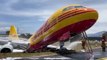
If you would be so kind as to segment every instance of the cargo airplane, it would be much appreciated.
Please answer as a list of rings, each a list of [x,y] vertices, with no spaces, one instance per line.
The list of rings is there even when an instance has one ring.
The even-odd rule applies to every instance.
[[[33,34],[29,40],[29,48],[27,50],[28,52],[33,51],[37,51],[42,49],[49,45],[58,41],[66,40],[70,37],[72,37],[85,31],[90,28],[90,27],[94,25],[98,18],[98,12],[95,10],[91,8],[86,7],[79,5],[68,5],[70,6],[66,6],[61,8],[54,13],[43,25],[35,34]]]
[[[59,41],[64,41],[68,40],[69,37],[73,37],[85,31],[90,28],[90,27],[94,25],[98,18],[98,12],[95,10],[91,8],[89,8],[79,5],[68,5],[70,6],[66,6],[61,8],[54,13],[43,25],[36,33],[31,36],[28,43],[29,43],[28,49],[26,51],[28,52],[37,51],[41,50],[45,48],[49,45]],[[16,39],[18,39],[17,36],[18,35],[14,35]],[[18,45],[20,45],[19,43]],[[21,41],[20,42],[21,44]]]
[[[22,51],[26,48],[27,48],[28,42],[28,40],[24,38],[23,39],[18,37],[17,30],[15,26],[13,24],[10,28],[9,32],[9,36],[6,36],[0,37],[0,52],[3,53],[15,52],[17,49],[17,52],[21,52]],[[20,51],[20,49],[21,49],[21,50]]]

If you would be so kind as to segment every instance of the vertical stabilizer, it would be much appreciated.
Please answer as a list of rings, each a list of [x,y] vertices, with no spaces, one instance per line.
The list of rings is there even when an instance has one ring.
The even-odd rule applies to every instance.
[[[10,27],[9,38],[13,40],[18,40],[19,39],[18,36],[16,27],[13,25]]]

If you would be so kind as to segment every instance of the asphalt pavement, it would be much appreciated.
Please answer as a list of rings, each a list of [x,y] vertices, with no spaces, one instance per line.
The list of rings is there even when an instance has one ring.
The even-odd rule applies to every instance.
[[[60,54],[48,56],[43,56],[35,57],[37,56],[29,57],[14,57],[16,58],[9,57],[5,59],[16,60],[96,60],[102,58],[107,57],[107,49],[106,52],[102,52],[101,49],[102,48],[98,48],[93,50],[93,54],[92,54],[88,52],[79,52],[67,54],[62,54],[64,55]]]

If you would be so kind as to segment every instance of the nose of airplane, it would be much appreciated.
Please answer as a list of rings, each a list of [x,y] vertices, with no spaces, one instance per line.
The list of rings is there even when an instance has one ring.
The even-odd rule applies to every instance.
[[[77,8],[76,10],[78,14],[85,14],[84,18],[85,17],[89,17],[89,19],[92,19],[97,20],[98,18],[98,12],[95,10],[91,8]]]

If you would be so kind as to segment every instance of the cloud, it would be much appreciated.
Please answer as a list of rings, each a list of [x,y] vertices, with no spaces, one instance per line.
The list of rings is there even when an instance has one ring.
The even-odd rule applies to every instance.
[[[11,23],[7,22],[4,22],[0,21],[0,30],[4,28],[2,27],[10,27]]]
[[[70,4],[79,4],[89,6],[100,5],[98,4],[102,5],[100,4],[106,4],[107,2],[107,1],[103,0],[60,0],[66,3],[67,5],[67,3]]]
[[[95,9],[99,12],[99,18],[97,23],[91,28],[90,28],[89,32],[91,32],[96,29],[103,30],[104,30],[106,29],[101,27],[104,26],[105,28],[106,23],[102,23],[104,22],[107,22],[106,19],[107,21],[107,18],[105,14],[106,12],[107,6],[106,2],[107,4],[107,1],[105,0],[96,0],[98,1],[94,0],[40,0],[42,1],[38,0],[0,0],[0,21],[2,25],[3,26],[5,27],[6,25],[6,27],[14,24],[15,25],[25,29],[26,30],[27,30],[26,32],[30,31],[28,32],[32,31],[28,29],[31,28],[33,28],[32,30],[33,32],[38,29],[41,25],[43,23],[58,9],[64,6],[71,4],[79,4],[87,7],[91,7]],[[100,27],[97,26],[99,25]],[[29,28],[26,27],[28,26]],[[34,26],[34,28],[33,27],[31,26]]]
[[[86,31],[89,33],[95,33],[101,31],[107,31],[106,25],[107,27],[107,22],[98,22],[94,24],[91,28]]]
[[[12,25],[8,22],[4,22],[0,21],[0,33],[4,33],[3,34],[10,29],[10,25]]]
[[[38,16],[42,16],[40,17],[44,16],[47,16],[51,14],[53,14],[49,11],[42,11],[42,13],[40,12],[30,12],[18,11],[12,11],[8,12],[0,12],[0,14],[7,15],[17,16],[21,16],[25,17],[23,16],[27,17]]]
[[[0,27],[0,31],[8,31],[10,28],[11,27]]]
[[[44,16],[42,17],[48,17],[53,13],[59,8],[62,6],[67,5],[63,3],[65,3],[69,2],[70,4],[73,3],[77,3],[89,5],[90,4],[86,4],[86,2],[90,3],[94,5],[100,3],[100,4],[104,2],[101,0],[97,1],[89,0],[82,0],[84,1],[77,0],[79,1],[75,0],[66,0],[68,1],[64,0],[41,0],[43,1],[35,0],[29,0],[31,1],[27,0],[11,0],[6,2],[6,0],[2,1],[6,4],[1,4],[1,6],[6,6],[1,8],[1,9],[4,8],[3,11],[0,11],[0,14],[10,15],[17,16],[27,16],[25,17],[34,16],[42,16],[40,17]]]
[[[55,9],[55,7],[57,7],[61,5],[60,1],[58,0],[41,0],[43,1],[35,0],[30,1],[26,0],[21,1],[23,0],[19,0],[19,2],[18,2],[12,6],[11,7],[15,10],[22,10],[20,11],[25,10],[27,11],[32,10],[36,10],[36,11],[44,9],[45,10],[50,9],[48,10]]]
[[[32,18],[32,17],[35,17],[35,19],[39,17],[40,19],[36,19],[40,21],[44,21],[47,20],[47,17],[49,17],[54,12],[47,9],[48,10],[38,9],[38,7],[36,7],[37,4],[35,4],[35,2],[37,3],[42,3],[42,2],[45,2],[45,0],[41,2],[39,1],[35,1],[36,0],[28,1],[28,0],[24,0],[22,1],[22,0],[10,0],[10,1],[6,1],[6,0],[0,0],[1,3],[3,3],[3,4],[0,4],[1,8],[0,8],[0,14],[1,16],[10,16],[10,17],[16,17],[17,20],[17,16],[19,20],[23,17],[28,20],[27,18]],[[26,7],[26,10],[22,9],[22,10],[18,10],[18,9],[21,9],[21,7],[24,8]],[[26,3],[27,5],[32,5],[32,6],[30,6],[30,8],[29,8],[29,6],[26,6]],[[17,7],[18,9],[14,9],[14,7],[13,6]],[[21,5],[21,3],[23,4],[23,3],[25,3],[25,5]],[[32,3],[34,4],[32,5]],[[2,6],[4,6],[3,8]],[[31,10],[30,8],[32,8]],[[19,8],[18,8],[19,5]],[[35,5],[33,6],[33,5]],[[35,8],[37,8],[35,9]],[[39,10],[37,11],[37,10]],[[35,8],[34,7],[35,7]],[[40,18],[41,17],[41,18]],[[8,20],[8,19],[7,20]],[[23,19],[22,20],[23,20]]]
[[[1,22],[0,20],[0,26],[3,25],[8,25],[10,23],[5,22]]]

